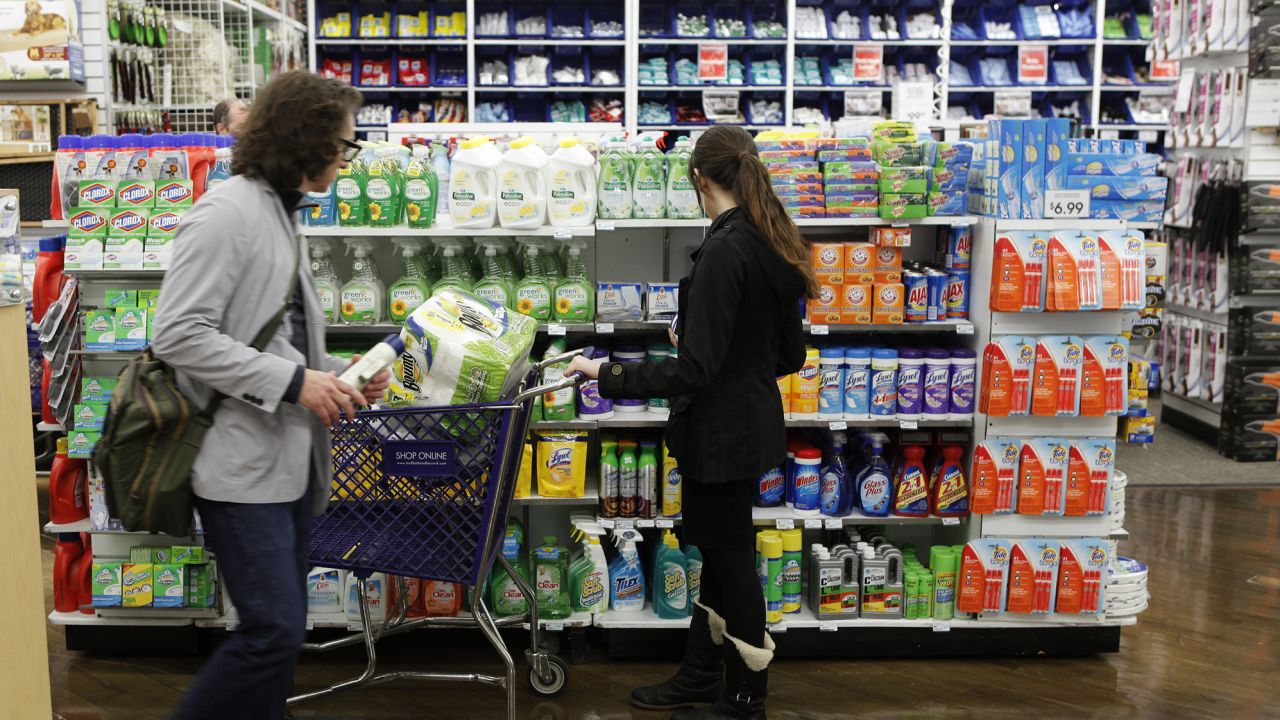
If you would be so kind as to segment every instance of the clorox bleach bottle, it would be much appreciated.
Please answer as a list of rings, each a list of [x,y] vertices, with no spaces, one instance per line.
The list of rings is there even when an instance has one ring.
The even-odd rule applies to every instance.
[[[524,137],[511,142],[510,148],[503,156],[499,176],[499,201],[498,210],[499,222],[503,228],[518,229],[530,229],[542,226],[546,218],[546,181],[545,170],[550,158],[532,138]]]
[[[453,159],[450,176],[451,214],[454,226],[459,228],[482,229],[493,227],[497,216],[498,170],[502,163],[502,154],[488,137],[478,137],[461,142],[461,147]]]
[[[577,138],[565,138],[560,141],[560,146],[551,156],[548,165],[548,211],[549,225],[560,227],[579,227],[593,224],[596,217],[596,182],[595,159]]]

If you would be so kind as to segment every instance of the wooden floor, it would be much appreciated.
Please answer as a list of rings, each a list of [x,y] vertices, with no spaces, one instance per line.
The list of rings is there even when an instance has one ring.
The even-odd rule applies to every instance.
[[[1123,633],[1121,653],[1074,659],[780,661],[771,673],[770,717],[781,719],[1020,718],[1279,718],[1280,706],[1280,488],[1220,489],[1130,488],[1126,524],[1134,539],[1121,544],[1123,554],[1142,559],[1151,567],[1151,608]],[[50,661],[56,716],[69,720],[157,720],[166,717],[199,667],[199,657],[84,656],[65,651],[62,630],[49,628]],[[297,718],[359,718],[370,720],[413,718],[500,718],[503,708],[499,690],[477,686],[401,684],[364,690],[297,708]],[[668,664],[597,662],[572,667],[570,691],[553,701],[540,700],[522,690],[519,716],[539,719],[608,720],[663,718],[665,714],[632,710],[625,701],[631,686],[659,681],[672,669]],[[497,669],[476,647],[458,647],[459,633],[442,631],[405,636],[395,650],[396,662],[420,653],[424,662],[439,668]],[[361,669],[356,654],[333,658],[306,657],[298,674],[299,686],[307,689],[348,677]],[[46,573],[52,562],[52,541],[46,542]]]

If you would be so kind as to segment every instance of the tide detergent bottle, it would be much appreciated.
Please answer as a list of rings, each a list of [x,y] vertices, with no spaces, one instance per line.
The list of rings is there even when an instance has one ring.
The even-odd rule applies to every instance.
[[[477,137],[462,142],[459,150],[452,160],[450,183],[451,202],[450,210],[454,226],[459,228],[480,229],[493,227],[497,216],[498,170],[502,162],[502,154],[488,137]]]
[[[503,228],[518,229],[530,229],[542,226],[546,218],[546,180],[545,171],[549,158],[531,137],[523,137],[511,142],[510,147],[503,156],[499,174],[499,201],[498,210],[499,222]]]
[[[654,603],[656,614],[662,619],[676,619],[689,616],[690,606],[688,596],[687,564],[685,556],[681,551],[673,534],[669,530],[664,533],[663,540],[656,554],[656,570],[654,576]]]

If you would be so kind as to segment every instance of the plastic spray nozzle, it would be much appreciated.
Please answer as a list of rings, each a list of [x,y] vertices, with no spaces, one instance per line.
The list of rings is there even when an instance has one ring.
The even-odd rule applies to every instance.
[[[347,248],[347,254],[352,254],[356,257],[366,257],[370,255],[374,248],[374,242],[367,238],[349,238],[345,240]]]

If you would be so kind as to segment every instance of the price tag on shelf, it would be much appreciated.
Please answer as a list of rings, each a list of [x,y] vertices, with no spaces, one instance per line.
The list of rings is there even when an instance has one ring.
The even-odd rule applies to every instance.
[[[1086,189],[1079,190],[1045,190],[1044,214],[1046,218],[1088,218],[1090,214],[1090,191]]]
[[[596,231],[612,231],[616,229],[616,226],[613,220],[596,220]]]
[[[834,431],[842,431],[847,430],[848,426],[848,422],[841,420],[837,421],[831,421],[829,424],[829,430]]]
[[[821,529],[823,526],[823,518],[804,518],[804,528],[809,529]]]
[[[573,238],[573,232],[568,229],[556,229],[553,233],[553,238],[559,240],[567,240]]]
[[[943,517],[942,520],[942,525],[947,526],[955,526],[960,524],[960,517]]]
[[[657,519],[655,522],[657,528],[669,529],[674,527],[674,523],[672,519]]]
[[[900,420],[899,425],[900,429],[905,430],[914,430],[918,429],[918,421],[914,420]]]
[[[933,632],[951,632],[951,622],[936,622],[932,624],[932,628]]]
[[[306,630],[309,631],[313,630],[315,625],[315,621],[313,617],[308,617],[306,623]]]
[[[350,632],[363,632],[363,627],[362,623],[357,621],[358,622],[349,622],[346,629]]]
[[[636,526],[636,521],[633,519],[616,519],[616,525],[618,529],[634,529]]]
[[[651,528],[655,527],[655,520],[651,519],[637,519],[636,522],[636,528]]]
[[[567,328],[562,324],[555,323],[547,325],[548,336],[565,336],[567,333]]]
[[[596,332],[602,334],[610,334],[614,333],[614,323],[596,323]]]
[[[829,335],[829,325],[817,324],[815,325],[810,325],[810,334],[815,335]]]
[[[839,530],[842,526],[842,520],[839,518],[828,518],[824,520],[825,524],[825,528],[831,530]]]
[[[564,623],[559,621],[549,621],[545,623],[545,629],[550,632],[559,632],[564,630]]]
[[[884,44],[879,43],[868,43],[864,44],[855,44],[853,49],[854,61],[854,83],[869,82],[878,84],[882,82],[883,70]]]
[[[703,81],[724,81],[728,79],[728,44],[723,42],[704,42],[698,44],[698,80]]]
[[[892,117],[917,122],[928,122],[935,117],[934,98],[934,85],[932,81],[926,80],[919,81],[901,81],[893,86],[891,102]]]
[[[834,622],[823,622],[819,624],[819,628],[820,632],[837,632],[839,628]]]
[[[773,634],[779,634],[786,633],[788,628],[784,621],[779,623],[768,626],[768,631]]]
[[[1173,81],[1179,78],[1180,72],[1180,62],[1176,60],[1155,60],[1150,63],[1149,81],[1153,82],[1162,81]]]
[[[794,528],[794,519],[776,519],[776,528],[780,530],[789,530]]]
[[[956,334],[965,335],[974,335],[974,325],[971,323],[961,323],[956,325]]]
[[[607,529],[611,529],[615,528],[616,524],[614,519],[608,518],[599,518],[599,523],[603,528]]]
[[[891,223],[891,227],[898,228],[906,228],[910,227],[910,223],[905,221],[896,221]]]

